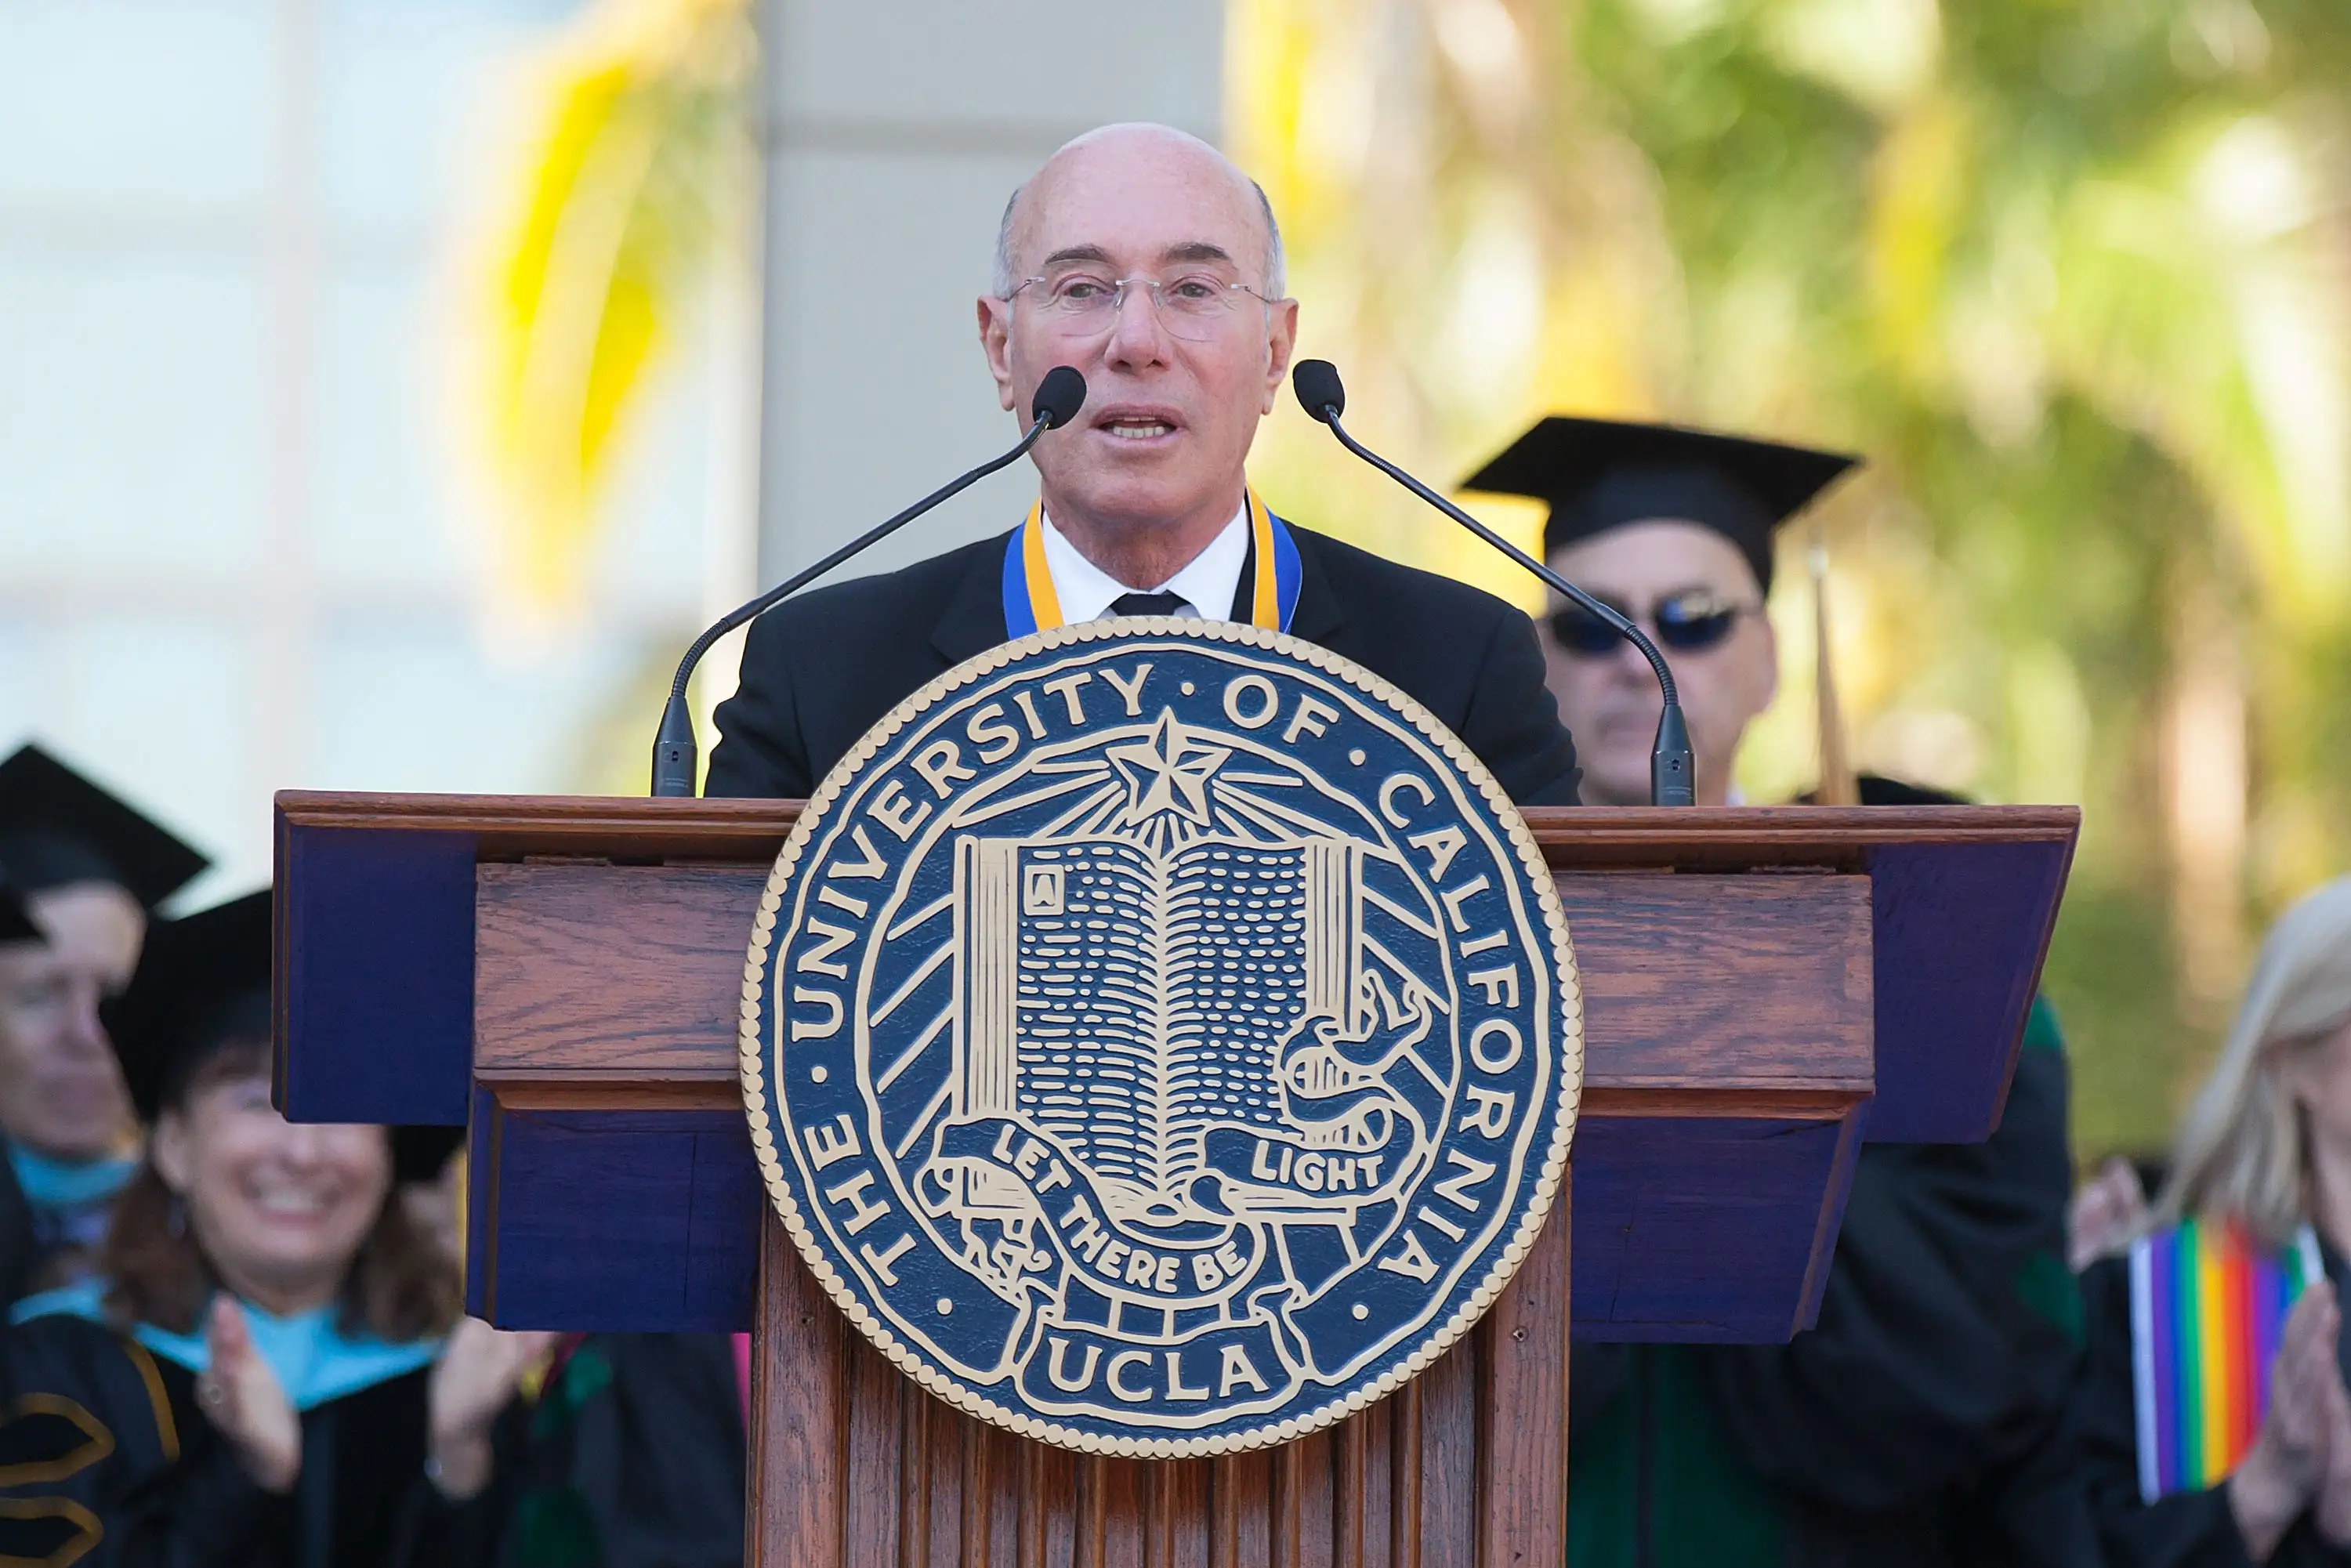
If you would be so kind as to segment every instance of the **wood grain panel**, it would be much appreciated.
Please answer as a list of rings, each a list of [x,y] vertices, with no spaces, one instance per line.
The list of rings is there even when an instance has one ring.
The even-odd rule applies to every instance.
[[[1418,1535],[1426,1568],[1468,1567],[1476,1537],[1478,1395],[1476,1367],[1478,1345],[1475,1337],[1458,1343],[1410,1385],[1420,1394],[1418,1458],[1419,1489]]]
[[[765,874],[738,868],[574,864],[480,865],[476,870],[474,1063],[476,1075],[492,1082],[512,1070],[559,1070],[660,1082],[685,1070],[725,1068],[730,1080],[745,950]],[[713,1059],[722,1045],[728,1061]]]
[[[1153,1522],[1146,1562],[1152,1568],[1208,1568],[1208,1550],[1211,1460],[1197,1459],[1154,1466]]]
[[[1559,1195],[1559,1203],[1523,1263],[1479,1329],[1481,1385],[1478,1427],[1479,1525],[1478,1568],[1554,1568],[1565,1560],[1569,1320],[1571,1172]]]
[[[847,1568],[898,1568],[902,1563],[900,1525],[905,1469],[921,1458],[903,1454],[904,1399],[925,1397],[858,1335],[852,1340],[847,1368],[848,1422],[845,1452],[837,1461],[846,1471],[842,1561]]]
[[[1872,1089],[1873,989],[1870,884],[1865,877],[1844,875],[1646,875],[1566,873],[1554,879],[1566,912],[1584,1001],[1587,1088],[1702,1087],[1712,1091],[1796,1085],[1867,1092]]]
[[[1873,1020],[1869,883],[1859,876],[1564,875],[1560,879],[1586,1001],[1586,1091],[1677,1087],[1721,1095],[1744,1089],[1809,1090],[1845,1098],[1870,1092]],[[523,864],[478,868],[475,1076],[514,1105],[678,1103],[682,1085],[705,1084],[714,1103],[737,1103],[736,1020],[744,936],[766,879],[764,871],[705,867]]]
[[[1211,1568],[1271,1568],[1270,1528],[1273,1457],[1263,1449],[1211,1458]]]
[[[1390,1555],[1396,1568],[1423,1568],[1420,1529],[1422,1520],[1424,1406],[1421,1382],[1416,1379],[1385,1401],[1391,1412],[1391,1500],[1389,1514]]]
[[[843,1448],[849,1413],[843,1378],[848,1322],[803,1267],[779,1218],[768,1214],[761,1234],[759,1312],[754,1346],[754,1388],[747,1485],[747,1568],[798,1568],[801,1564],[836,1561],[845,1525]]]

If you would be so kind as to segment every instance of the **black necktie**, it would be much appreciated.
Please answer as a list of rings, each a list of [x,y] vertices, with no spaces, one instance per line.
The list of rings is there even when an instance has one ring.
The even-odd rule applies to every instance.
[[[1190,601],[1175,592],[1163,591],[1156,592],[1128,592],[1114,600],[1109,608],[1112,614],[1118,616],[1175,615]]]

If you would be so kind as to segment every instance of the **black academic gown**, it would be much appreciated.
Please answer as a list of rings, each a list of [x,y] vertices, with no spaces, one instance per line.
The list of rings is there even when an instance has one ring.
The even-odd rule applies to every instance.
[[[2000,1130],[1983,1145],[1864,1145],[1816,1324],[1783,1346],[1577,1347],[1573,1373],[1571,1562],[1577,1568],[1826,1568],[1852,1564],[2094,1566],[2097,1558],[2064,1424],[2080,1312],[2063,1260],[2064,1207],[2071,1179],[2064,1145],[2065,1063],[2044,1012],[2028,1035]]]
[[[999,535],[893,572],[810,591],[759,617],[747,635],[737,693],[716,710],[722,741],[713,753],[706,785],[708,795],[804,798],[875,722],[935,676],[1008,639],[1001,591],[1006,538]],[[1410,694],[1475,751],[1513,799],[1523,804],[1575,804],[1578,777],[1573,743],[1558,718],[1531,620],[1499,599],[1450,580],[1398,565],[1290,524],[1302,571],[1291,633],[1357,663]],[[1253,564],[1243,575],[1236,607],[1250,601]]]
[[[440,1535],[445,1510],[424,1478],[428,1366],[389,1379],[302,1413],[303,1463],[293,1492],[275,1495],[254,1484],[197,1405],[194,1375],[97,1322],[51,1315],[10,1327],[0,1344],[13,1402],[0,1434],[0,1561],[59,1562],[89,1568],[409,1568],[444,1561]]]
[[[2230,1510],[2224,1486],[2165,1497],[2150,1506],[2141,1502],[2137,1472],[2128,1260],[2118,1256],[2095,1262],[2081,1278],[2088,1344],[2076,1396],[2080,1466],[2110,1568],[2251,1568],[2252,1563]],[[2305,1511],[2267,1561],[2270,1568],[2351,1568],[2351,1552],[2328,1545]],[[2351,1291],[2351,1273],[2331,1248],[2323,1248],[2325,1270],[2339,1292]],[[2337,1361],[2351,1377],[2351,1325],[2346,1325]]]
[[[1858,1159],[1816,1325],[1783,1346],[1577,1346],[1572,1374],[1571,1563],[1582,1568],[1823,1568],[1884,1563],[1958,1568],[2095,1564],[2096,1552],[2066,1419],[2081,1333],[2080,1301],[2063,1259],[2073,1171],[2066,1131],[2067,1070],[2054,1013],[2035,1002],[2000,1127],[1983,1145],[1865,1145]],[[1865,805],[1961,804],[1959,798],[1865,775],[1858,782]]]
[[[502,1415],[494,1437],[496,1480],[443,1531],[441,1564],[459,1568],[735,1568],[743,1561],[746,1447],[739,1387],[730,1335],[679,1334],[590,1334],[570,1350],[536,1398],[516,1400]]]
[[[2,1149],[0,1149],[0,1311],[31,1291],[34,1279],[44,1259],[35,1213]]]
[[[62,1212],[45,1210],[26,1195],[6,1154],[6,1144],[0,1140],[0,1310],[33,1293],[71,1283],[86,1277],[94,1267],[113,1200],[110,1196]]]

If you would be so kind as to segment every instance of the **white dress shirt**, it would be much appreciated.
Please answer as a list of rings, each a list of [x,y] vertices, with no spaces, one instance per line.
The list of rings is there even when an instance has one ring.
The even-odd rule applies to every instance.
[[[1042,532],[1043,552],[1063,622],[1071,624],[1107,616],[1114,601],[1130,592],[1172,591],[1185,601],[1173,612],[1180,618],[1229,619],[1250,543],[1249,507],[1245,498],[1238,513],[1188,564],[1163,584],[1141,590],[1121,583],[1086,559],[1046,517]]]

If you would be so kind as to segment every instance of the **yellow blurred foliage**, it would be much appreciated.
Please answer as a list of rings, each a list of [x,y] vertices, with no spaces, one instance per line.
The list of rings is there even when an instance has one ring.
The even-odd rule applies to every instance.
[[[747,0],[601,0],[525,66],[518,87],[524,125],[486,231],[468,247],[464,271],[467,351],[462,390],[480,461],[494,593],[526,625],[559,621],[579,607],[611,482],[654,373],[712,269],[741,253],[753,188],[756,50]]]

